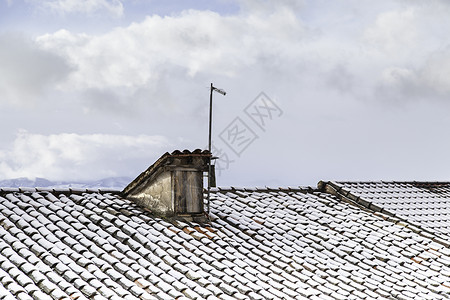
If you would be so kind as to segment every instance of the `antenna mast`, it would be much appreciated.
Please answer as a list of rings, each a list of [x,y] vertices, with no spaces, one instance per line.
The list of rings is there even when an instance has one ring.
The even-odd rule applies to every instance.
[[[209,120],[209,132],[208,149],[210,156],[209,162],[208,165],[208,178],[207,199],[207,207],[208,219],[210,216],[210,200],[211,178],[211,172],[212,168],[211,164],[212,160],[212,144],[211,140],[212,134],[212,99],[213,91],[215,91],[225,96],[227,94],[224,90],[213,87],[213,83],[211,83],[210,88],[210,99]]]

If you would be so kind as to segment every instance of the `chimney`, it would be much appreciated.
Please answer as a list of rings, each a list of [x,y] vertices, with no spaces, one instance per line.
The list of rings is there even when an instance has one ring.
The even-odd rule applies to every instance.
[[[150,210],[156,215],[163,217],[180,217],[190,221],[204,221],[203,182],[203,173],[208,171],[208,166],[211,156],[210,151],[198,149],[192,152],[186,150],[182,151],[176,150],[170,154],[166,153],[161,157],[151,166],[127,186],[122,192],[125,197]]]

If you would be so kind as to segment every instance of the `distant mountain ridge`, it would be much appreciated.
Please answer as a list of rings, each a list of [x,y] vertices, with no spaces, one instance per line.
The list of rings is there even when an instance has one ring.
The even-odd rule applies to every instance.
[[[105,188],[112,189],[121,190],[127,186],[132,180],[132,178],[126,177],[111,177],[93,181],[51,181],[47,179],[43,178],[36,178],[35,180],[31,180],[27,178],[19,178],[3,180],[0,180],[0,187],[8,187],[12,188],[27,187],[55,188],[83,188],[90,189]]]

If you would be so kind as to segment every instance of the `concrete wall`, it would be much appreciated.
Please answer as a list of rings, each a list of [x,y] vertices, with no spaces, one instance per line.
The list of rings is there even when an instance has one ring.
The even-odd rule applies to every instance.
[[[154,178],[152,183],[143,185],[143,188],[128,197],[131,198],[139,204],[149,209],[155,213],[169,216],[174,214],[174,209],[172,187],[172,183],[171,172],[164,172]]]

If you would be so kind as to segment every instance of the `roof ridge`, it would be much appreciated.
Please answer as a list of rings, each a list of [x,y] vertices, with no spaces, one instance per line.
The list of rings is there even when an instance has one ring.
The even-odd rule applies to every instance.
[[[80,188],[49,188],[43,187],[45,188],[37,187],[16,187],[12,188],[6,187],[0,187],[0,194],[15,193],[13,192],[23,193],[30,192],[28,193],[41,192],[46,192],[60,194],[75,194],[80,195],[86,193],[97,193],[104,194],[108,193],[119,194],[122,192],[116,189],[100,188],[94,189],[96,188],[88,188],[84,189]]]
[[[310,186],[305,186],[293,187],[287,186],[289,187],[280,187],[276,188],[272,187],[257,187],[253,188],[243,187],[238,187],[230,186],[228,187],[219,187],[211,188],[211,192],[228,191],[244,191],[248,192],[255,191],[276,191],[303,192],[309,192],[316,191],[317,189]],[[203,190],[206,191],[206,189]]]
[[[450,181],[442,180],[426,181],[428,180],[365,180],[361,181],[353,180],[341,180],[337,181],[322,181],[325,182],[332,182],[340,184],[346,183],[355,184],[360,184],[381,183],[385,183],[406,184],[421,183],[428,184],[433,184],[437,183],[442,184],[450,184]]]

